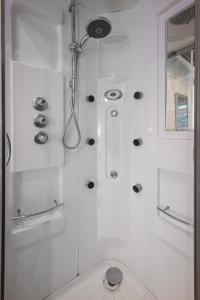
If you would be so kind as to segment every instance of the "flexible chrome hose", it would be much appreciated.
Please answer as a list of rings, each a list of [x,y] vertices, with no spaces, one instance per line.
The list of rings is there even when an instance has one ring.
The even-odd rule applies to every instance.
[[[77,75],[78,63],[78,59],[79,53],[77,52],[76,45],[74,45],[72,51],[72,79],[70,84],[71,90],[70,109],[70,114],[68,119],[66,125],[63,136],[63,143],[64,147],[71,150],[75,149],[80,145],[81,139],[81,133],[77,116],[76,115],[75,106],[76,108],[77,90]],[[66,141],[66,136],[70,129],[70,125],[73,121],[74,122],[78,137],[77,141],[75,144],[69,145]]]
[[[68,119],[67,122],[64,132],[63,139],[63,144],[65,147],[66,148],[71,150],[75,149],[80,145],[81,139],[81,133],[79,125],[76,114],[75,109],[76,100],[72,93],[70,104],[70,114]],[[68,145],[66,141],[66,136],[69,130],[69,127],[72,121],[74,121],[75,127],[77,131],[78,137],[78,138],[77,142],[73,145]]]

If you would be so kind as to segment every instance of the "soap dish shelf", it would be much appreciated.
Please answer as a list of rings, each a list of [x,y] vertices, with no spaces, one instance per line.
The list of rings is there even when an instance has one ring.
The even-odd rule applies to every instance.
[[[55,206],[50,208],[46,210],[41,211],[27,215],[21,215],[21,209],[18,209],[17,211],[18,215],[11,218],[11,220],[21,220],[41,215],[51,212],[60,208],[64,206],[64,203],[62,203],[58,204],[57,200],[54,200]]]
[[[167,206],[163,207],[157,206],[157,210],[161,213],[165,215],[166,215],[172,219],[189,227],[192,228],[194,227],[194,224],[177,216],[176,216],[172,213],[170,211],[170,206]]]

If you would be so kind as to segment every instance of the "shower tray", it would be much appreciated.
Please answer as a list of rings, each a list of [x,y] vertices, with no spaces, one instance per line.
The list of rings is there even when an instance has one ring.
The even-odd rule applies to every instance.
[[[134,275],[134,274],[129,271],[127,267],[117,261],[109,260],[97,266],[91,271],[87,272],[87,273],[78,277],[70,283],[65,286],[60,290],[45,299],[48,300],[112,300],[158,300]],[[113,292],[105,288],[105,277],[106,271],[111,267],[117,267],[122,271],[123,275],[123,280],[119,288]]]

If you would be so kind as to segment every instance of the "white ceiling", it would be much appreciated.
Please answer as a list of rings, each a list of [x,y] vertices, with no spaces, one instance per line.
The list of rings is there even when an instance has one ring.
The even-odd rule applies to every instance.
[[[120,10],[124,10],[132,8],[141,0],[77,0],[81,5],[97,14],[100,14],[112,12]]]

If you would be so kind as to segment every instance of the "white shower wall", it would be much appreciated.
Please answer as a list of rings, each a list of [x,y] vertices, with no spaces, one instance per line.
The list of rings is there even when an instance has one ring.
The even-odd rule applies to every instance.
[[[20,171],[14,172],[11,163],[7,169],[7,196],[6,235],[7,239],[6,248],[6,299],[33,300],[42,299],[74,278],[79,273],[78,260],[79,243],[78,238],[78,199],[79,195],[78,186],[78,151],[70,152],[66,151],[65,156],[54,152],[55,156],[60,155],[59,159],[64,160],[62,165],[43,167],[37,168],[37,151],[30,158],[35,170]],[[70,15],[67,8],[69,4],[64,1],[10,1],[6,1],[6,64],[7,96],[6,100],[7,130],[13,141],[13,116],[11,112],[11,94],[12,90],[11,71],[11,65],[13,60],[37,71],[52,72],[55,76],[62,73],[63,81],[62,91],[56,92],[57,87],[52,80],[51,87],[54,91],[54,115],[49,116],[49,122],[55,121],[55,115],[63,125],[66,118],[64,111],[56,107],[57,96],[62,92],[64,96],[62,105],[66,104],[65,114],[69,114],[69,102],[70,94],[69,81],[71,77],[71,56],[67,46],[71,42]],[[17,214],[17,209],[21,209],[23,215],[44,210],[54,206],[54,199],[65,206],[52,213],[23,222],[9,220]],[[90,19],[94,15],[81,8],[80,21],[80,27],[85,28],[85,20]],[[27,104],[32,112],[31,121],[36,112],[32,107],[32,96],[21,86],[22,95],[27,97]],[[29,130],[27,123],[23,123],[28,118],[22,115],[22,106],[18,106],[17,111],[21,118],[20,126]],[[39,89],[35,88],[35,96],[45,96],[50,100],[47,96],[50,86],[44,86],[39,95]],[[48,161],[48,151],[43,148],[39,148]],[[54,137],[47,126],[47,131],[50,136],[50,144]],[[62,146],[62,133],[56,138]],[[27,146],[20,151],[28,151]],[[24,78],[24,85],[28,86]],[[86,85],[88,80],[83,79]],[[26,163],[25,155],[23,163]],[[16,142],[20,140],[19,135]],[[12,155],[11,161],[14,159]]]
[[[102,261],[106,259],[114,259],[124,262],[158,298],[163,300],[176,299],[193,299],[193,232],[185,227],[171,221],[158,214],[156,208],[158,204],[164,205],[168,204],[185,217],[193,218],[193,139],[170,136],[166,138],[159,137],[160,127],[159,118],[164,118],[164,115],[158,115],[158,106],[164,101],[159,96],[159,81],[163,80],[158,73],[160,59],[165,53],[159,53],[159,21],[162,16],[170,11],[174,12],[178,6],[181,10],[192,2],[189,1],[140,1],[134,9],[105,15],[112,21],[112,34],[99,42],[99,50],[97,54],[98,67],[97,74],[98,79],[97,128],[98,137],[97,146],[97,199],[93,198],[92,202],[86,197],[80,197],[79,211],[80,219],[80,268],[81,274],[93,265],[96,257],[96,261]],[[119,89],[123,91],[123,99],[115,102],[106,102],[104,98],[104,92],[111,89]],[[119,113],[118,121],[120,130],[116,130],[110,119],[110,109],[117,109]],[[82,128],[91,124],[90,118],[83,119],[82,109],[88,109],[81,102],[80,120]],[[112,159],[118,173],[118,178],[114,179],[109,176],[109,164]],[[142,193],[138,195],[133,192],[132,185],[142,183],[143,189]],[[133,95],[136,90],[144,92],[144,98],[140,101],[135,101]],[[110,149],[108,144],[107,135],[109,131],[110,144],[117,142],[115,150],[108,159]],[[143,138],[143,145],[137,148],[133,146],[132,140],[139,137]],[[80,171],[82,177],[90,161],[81,158],[82,164],[86,163]],[[81,190],[80,195],[84,193],[80,185]]]
[[[80,57],[79,82],[79,106],[78,110],[82,139],[79,149],[74,151],[65,151],[63,166],[14,173],[9,167],[7,171],[7,215],[6,276],[6,300],[40,300],[77,276],[84,273],[100,262],[107,260],[118,260],[127,266],[159,300],[193,300],[193,234],[184,227],[163,218],[157,214],[156,207],[159,203],[164,204],[175,195],[179,202],[171,203],[185,215],[193,210],[193,166],[192,157],[193,141],[185,139],[165,139],[159,137],[158,106],[160,101],[159,94],[158,74],[159,56],[158,47],[159,19],[161,15],[182,1],[156,0],[148,1],[142,0],[129,10],[106,14],[112,23],[112,34],[106,38],[98,41],[90,39]],[[23,0],[12,5],[12,1],[6,1],[7,69],[7,131],[12,138],[12,124],[10,86],[10,64],[13,60],[54,72],[62,73],[64,100],[66,107],[66,115],[61,111],[54,112],[65,119],[69,111],[70,88],[68,84],[71,77],[71,56],[67,46],[71,41],[71,27],[68,3],[64,1],[30,0]],[[51,207],[54,199],[66,206],[50,217],[38,219],[36,224],[25,224],[25,231],[10,219],[20,207],[25,214]],[[86,22],[95,16],[94,7],[87,6],[87,0],[79,8],[79,39],[84,35]],[[111,89],[120,89],[123,93],[123,98],[115,102],[104,101],[104,92]],[[179,192],[183,187],[189,202],[184,202],[185,211],[182,209]],[[11,20],[17,9],[22,8],[18,22],[13,29]],[[143,190],[141,194],[135,194],[131,187],[138,182],[142,184]],[[134,91],[142,91],[145,97],[140,101],[133,100]],[[133,138],[143,138],[143,144],[140,148],[133,145]],[[95,181],[95,188],[91,191],[85,186],[88,180]],[[96,142],[94,146],[86,145],[87,137],[95,138]],[[119,114],[114,122],[110,114],[112,109],[118,110]],[[95,95],[95,103],[90,103],[85,100],[88,95]],[[114,167],[118,174],[118,178],[114,179],[109,176]],[[77,137],[72,127],[69,135],[72,139]],[[21,30],[17,37],[16,28]]]

